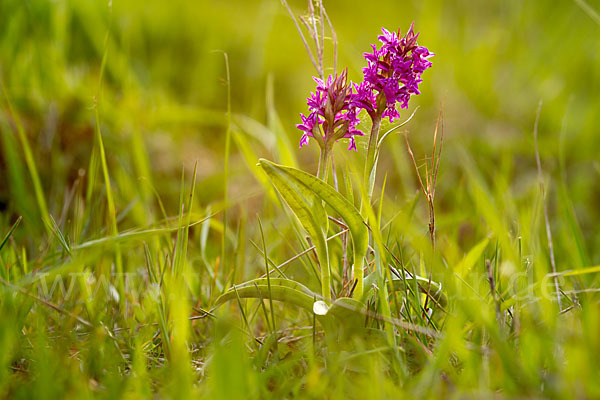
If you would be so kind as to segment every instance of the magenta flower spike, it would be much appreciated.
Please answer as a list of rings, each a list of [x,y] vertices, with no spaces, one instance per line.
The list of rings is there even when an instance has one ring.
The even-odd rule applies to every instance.
[[[308,116],[300,114],[303,123],[295,125],[304,132],[300,140],[300,148],[309,143],[309,138],[314,138],[327,154],[335,142],[343,138],[349,138],[349,150],[356,150],[355,136],[361,136],[365,134],[356,128],[360,121],[358,117],[359,110],[365,110],[373,121],[378,121],[374,128],[378,134],[380,120],[387,117],[391,123],[400,116],[395,104],[400,103],[400,108],[407,108],[411,95],[420,94],[418,86],[422,82],[421,74],[433,64],[428,59],[435,55],[426,48],[417,45],[418,34],[414,34],[412,24],[405,36],[401,37],[399,32],[390,32],[383,28],[378,38],[381,43],[381,48],[371,44],[372,52],[363,53],[368,65],[363,70],[364,81],[359,84],[347,83],[347,69],[339,75],[330,75],[326,82],[317,78],[313,78],[317,84],[316,90],[306,99],[309,110]]]
[[[433,64],[428,59],[435,55],[427,49],[417,45],[418,32],[415,35],[412,24],[405,37],[400,37],[400,32],[390,32],[382,28],[383,34],[377,37],[382,44],[380,50],[372,44],[372,52],[363,53],[368,65],[363,69],[364,81],[359,85],[355,85],[352,96],[351,104],[357,108],[366,110],[372,118],[378,113],[384,118],[388,117],[390,122],[400,117],[395,105],[400,102],[400,108],[407,108],[411,95],[420,94],[418,86],[422,81],[421,74]]]
[[[307,104],[309,108],[308,116],[301,114],[302,123],[295,126],[304,132],[300,142],[300,148],[309,143],[309,138],[314,138],[322,149],[329,151],[335,142],[343,138],[349,138],[349,150],[356,150],[355,135],[365,135],[356,127],[360,121],[357,117],[357,107],[351,103],[352,86],[347,81],[347,71],[345,70],[339,75],[329,76],[326,82],[318,78],[313,78],[317,84],[316,91],[307,98]]]

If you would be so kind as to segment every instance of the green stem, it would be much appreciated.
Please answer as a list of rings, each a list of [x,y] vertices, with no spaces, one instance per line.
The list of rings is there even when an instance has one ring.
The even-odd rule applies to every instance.
[[[372,127],[368,145],[367,154],[367,158],[365,168],[365,182],[368,186],[367,185],[369,201],[371,199],[374,186],[376,166],[377,156],[377,146],[379,134],[381,123],[381,115],[377,114],[373,119]]]
[[[364,183],[367,190],[368,200],[368,204],[370,204],[374,186],[376,170],[377,152],[377,147],[378,139],[381,123],[381,114],[377,113],[373,119],[372,127],[368,145],[367,152],[364,174]],[[367,214],[364,213],[364,203],[361,208],[363,217]]]
[[[329,156],[329,150],[327,145],[326,144],[322,147],[321,148],[319,161],[318,168],[317,177],[322,180],[325,181],[327,180],[327,175]]]
[[[354,252],[353,274],[353,278],[357,280],[356,286],[352,294],[352,297],[360,301],[362,301],[363,294],[364,290],[364,279],[363,264],[363,260],[364,254],[357,254],[357,252]]]
[[[378,111],[372,121],[372,127],[367,150],[366,160],[364,174],[364,183],[367,193],[367,202],[361,201],[361,216],[366,220],[368,214],[367,210],[370,205],[374,186],[376,170],[376,164],[378,156],[377,151],[377,146],[382,116]],[[357,284],[352,296],[357,299],[362,299],[364,289],[363,284],[363,279],[364,275],[363,270],[363,264],[362,259],[356,259],[357,257],[362,257],[362,255],[355,255],[355,258],[353,268],[353,277],[357,280]]]
[[[325,248],[325,251],[317,252],[317,257],[319,261],[321,269],[321,277],[322,295],[324,299],[329,300],[331,299],[330,291],[331,281],[331,276],[328,256],[328,252]],[[325,143],[321,148],[317,176],[320,179],[327,182],[329,154],[330,147]]]
[[[325,248],[324,251],[317,251],[317,257],[319,260],[321,268],[321,277],[322,295],[324,300],[329,301],[331,300],[331,289],[330,291],[331,283],[331,278],[330,267],[328,257],[328,252]]]

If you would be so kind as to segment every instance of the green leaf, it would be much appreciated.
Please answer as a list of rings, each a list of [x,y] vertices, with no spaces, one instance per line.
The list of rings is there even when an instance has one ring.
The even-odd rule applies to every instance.
[[[550,274],[547,275],[549,276],[574,276],[593,273],[600,272],[600,265],[596,265],[598,266],[592,266],[575,270],[571,270]]]
[[[270,290],[266,279],[262,278],[245,282],[244,284],[238,285],[219,296],[214,304],[216,308],[227,301],[235,299],[239,296],[241,298],[269,298],[276,301],[280,301],[300,307],[312,313],[312,308],[316,294],[311,291],[299,283],[291,280],[276,278],[271,278],[271,286]]]
[[[355,335],[359,335],[363,333],[365,327],[366,317],[366,308],[364,304],[354,298],[343,297],[334,301],[330,307],[324,301],[316,301],[313,305],[313,311],[326,332],[329,340],[329,345],[333,347],[346,339]]]
[[[472,268],[481,256],[489,242],[488,238],[481,241],[471,249],[463,259],[456,265],[455,270],[459,276],[464,277],[468,271]]]
[[[368,244],[368,230],[359,212],[354,205],[332,187],[325,182],[312,175],[297,169],[276,164],[266,160],[262,159],[258,162],[270,176],[276,175],[287,182],[292,182],[293,187],[296,187],[302,193],[310,192],[325,202],[339,214],[347,225],[353,242],[354,256],[354,278],[358,280],[354,293],[355,298],[361,299],[363,292],[363,258],[366,253]],[[317,212],[325,211],[322,207]],[[290,206],[295,212],[294,208]]]
[[[326,315],[343,322],[343,325],[347,328],[351,327],[354,328],[364,327],[365,323],[366,311],[364,304],[358,300],[351,298],[343,297],[336,300],[329,309]]]
[[[278,165],[262,159],[258,163],[267,174],[281,196],[294,213],[310,236],[316,249],[317,254],[321,267],[321,275],[322,295],[324,299],[330,299],[330,272],[327,243],[326,241],[327,225],[328,222],[326,213],[321,200],[310,188],[303,184],[292,175],[285,169]]]
[[[275,138],[275,143],[276,149],[282,163],[286,165],[297,166],[297,162],[295,154],[296,147],[291,144],[288,136],[285,132],[284,126],[280,119],[275,107],[274,86],[274,79],[272,73],[267,76],[266,93],[267,126],[270,132]]]
[[[274,278],[270,278],[272,285],[276,285],[283,286],[296,290],[308,295],[312,298],[319,295],[312,291],[304,285],[296,281],[290,279],[280,278]],[[258,278],[253,280],[252,280],[236,285],[237,288],[250,287],[254,287],[254,285],[268,285],[268,278]]]
[[[19,216],[15,223],[12,226],[5,236],[1,243],[0,244],[0,251],[11,237],[13,233],[19,225],[22,220],[22,216]]]
[[[346,335],[356,331],[363,327],[365,322],[365,306],[356,299],[348,298],[339,298],[330,305],[320,300],[314,301],[318,295],[297,281],[279,278],[271,278],[270,291],[266,278],[260,278],[234,286],[216,299],[215,308],[228,301],[240,298],[252,298],[256,299],[269,298],[274,301],[278,301],[297,306],[311,313],[315,313],[318,321],[330,335]]]

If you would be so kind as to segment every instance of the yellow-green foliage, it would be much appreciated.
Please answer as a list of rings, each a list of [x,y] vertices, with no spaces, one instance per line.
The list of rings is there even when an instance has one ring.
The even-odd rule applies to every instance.
[[[368,137],[359,138],[357,154],[338,145],[333,151],[341,195],[329,203],[299,190],[295,195],[311,197],[302,206],[322,235],[316,244],[258,164],[259,158],[299,170],[317,174],[317,146],[297,147],[302,132],[295,128],[316,75],[291,18],[280,1],[104,0],[1,0],[0,15],[0,398],[191,398],[363,398],[600,397],[600,185],[598,114],[600,107],[600,6],[591,0],[570,2],[440,1],[324,2],[337,37],[338,72],[347,66],[349,80],[360,82],[365,53],[382,28],[406,30],[414,20],[420,41],[437,54],[408,110],[400,110],[404,120],[420,107],[408,124],[388,135],[382,144],[372,206],[366,206],[363,172]],[[435,199],[436,243],[432,250],[428,230],[429,216],[404,139],[405,128],[422,176],[430,170],[431,141],[440,107],[444,116],[444,141]],[[311,311],[317,296],[351,297],[347,276],[354,265],[365,266],[364,296],[323,304],[318,317]],[[544,198],[535,162],[533,130],[538,102],[542,101],[538,132]],[[325,73],[333,72],[332,35],[325,34]],[[557,273],[553,276],[544,212],[545,200]],[[306,1],[288,1],[296,15],[306,17]],[[323,289],[320,266],[329,264],[330,293]],[[562,310],[558,308],[555,278],[560,286]],[[359,215],[371,226],[368,235]],[[382,133],[394,127],[383,121]]]

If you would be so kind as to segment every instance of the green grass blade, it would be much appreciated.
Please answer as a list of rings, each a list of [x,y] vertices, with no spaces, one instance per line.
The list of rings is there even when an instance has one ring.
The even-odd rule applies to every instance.
[[[259,229],[260,231],[262,243],[266,274],[267,276],[267,283],[269,294],[269,300],[270,304],[272,328],[274,332],[276,329],[276,323],[274,309],[272,300],[272,290],[270,274],[267,251],[266,246],[266,242],[264,237],[264,233],[261,220],[258,218]]]
[[[27,220],[36,221],[39,217],[38,209],[35,198],[30,195],[30,191],[26,184],[29,180],[27,176],[26,166],[20,156],[18,139],[7,119],[4,112],[0,116],[0,135],[1,145],[0,149],[4,158],[5,168],[4,174],[5,184],[8,189],[7,193],[15,201],[15,213],[22,216]]]
[[[49,228],[50,222],[48,209],[35,160],[24,128],[18,115],[15,111],[3,81],[0,81],[1,88],[7,104],[9,112],[12,117],[16,127],[18,137],[22,147],[25,158],[25,161],[30,174],[33,185],[35,196],[42,219],[45,224],[48,231],[50,233]]]
[[[600,272],[600,265],[596,265],[598,266],[593,266],[579,269],[575,270],[571,270],[567,271],[559,272],[555,274],[549,274],[547,275],[551,277],[554,276],[575,276],[593,273]]]
[[[281,163],[294,167],[297,167],[296,153],[292,147],[283,125],[276,110],[274,94],[274,83],[273,74],[269,74],[267,77],[266,92],[266,101],[268,128],[275,138],[275,144],[277,148],[277,154],[279,155]]]
[[[70,246],[53,217],[49,214],[50,221],[52,225],[50,226],[51,230],[56,237],[57,237],[62,248],[66,251],[69,256],[73,255],[72,254]]]
[[[187,210],[187,217],[185,223],[183,238],[182,253],[182,263],[184,262],[186,257],[187,253],[189,238],[189,232],[191,221],[193,202],[194,198],[195,188],[197,173],[197,163],[196,161],[194,168],[192,179]]]
[[[252,148],[245,135],[237,130],[233,130],[233,138],[237,147],[244,159],[246,165],[264,189],[268,197],[276,203],[279,204],[279,200],[272,186],[269,182],[269,180],[265,173],[256,163],[258,157]]]
[[[225,268],[228,264],[226,259],[227,253],[226,246],[227,248],[227,230],[228,226],[227,211],[228,205],[229,165],[232,130],[231,94],[231,86],[228,53],[223,52],[226,70],[227,103],[226,119],[227,121],[225,136],[224,163],[223,197],[224,206],[222,212],[223,229],[221,239],[221,265]]]
[[[0,244],[0,252],[12,235],[21,222],[22,220],[22,216],[19,216],[18,218],[7,233]]]
[[[478,261],[479,261],[489,242],[489,238],[485,238],[473,247],[455,267],[454,269],[459,276],[464,277]]]

